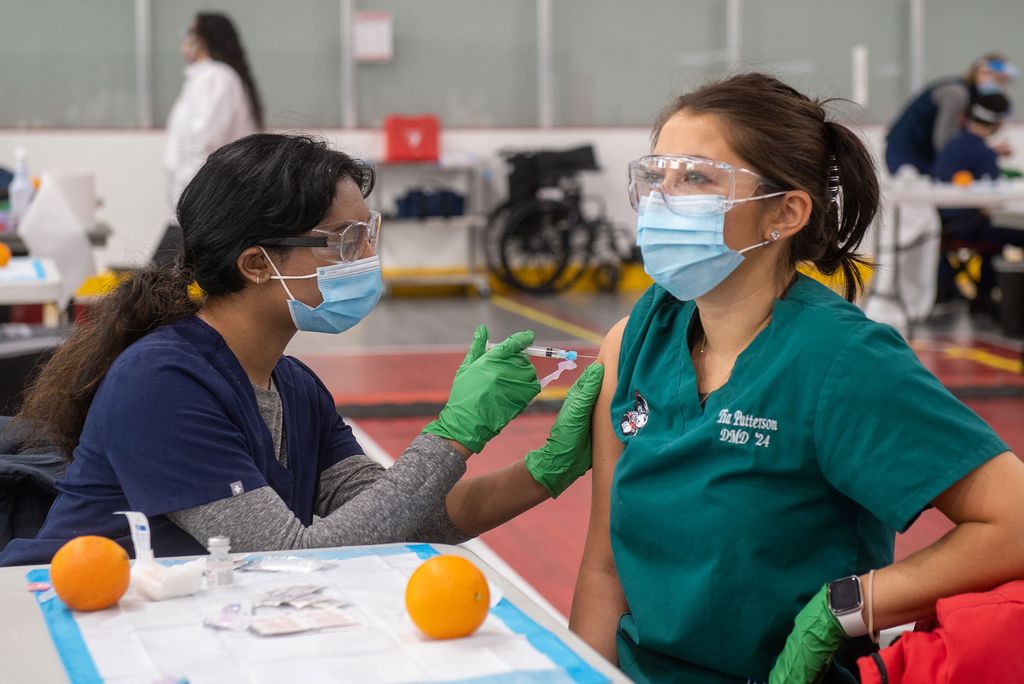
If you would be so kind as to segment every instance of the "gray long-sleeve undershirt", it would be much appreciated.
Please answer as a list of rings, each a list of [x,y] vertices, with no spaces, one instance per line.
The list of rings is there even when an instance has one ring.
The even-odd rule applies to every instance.
[[[958,81],[949,83],[935,88],[932,93],[932,100],[937,108],[936,116],[932,131],[932,144],[937,155],[945,146],[960,130],[963,116],[968,107],[970,98],[970,91],[964,83]]]
[[[211,536],[229,536],[233,551],[245,552],[418,541],[458,544],[470,539],[454,525],[447,513],[445,502],[447,494],[466,471],[465,459],[444,440],[431,435],[421,435],[415,439],[393,466],[387,469],[364,455],[350,456],[321,473],[315,510],[320,519],[305,527],[269,485],[239,495],[168,514],[169,519],[204,545]],[[287,464],[279,397],[275,389],[255,388],[258,405],[278,448],[278,460]]]
[[[305,527],[273,489],[267,486],[236,496],[168,514],[169,519],[204,545],[210,536],[230,536],[233,551],[245,552],[420,541],[457,544],[470,539],[450,521],[445,506],[445,497],[466,470],[465,460],[443,440],[431,435],[421,435],[414,440],[392,467],[385,469],[368,457],[360,455],[350,456],[322,473],[316,509],[322,518]]]

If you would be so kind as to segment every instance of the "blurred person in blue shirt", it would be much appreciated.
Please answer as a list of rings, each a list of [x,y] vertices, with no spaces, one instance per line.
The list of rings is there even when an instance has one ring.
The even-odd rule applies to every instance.
[[[998,161],[999,151],[988,142],[1009,116],[1011,108],[1008,98],[1000,93],[974,96],[968,109],[964,129],[949,141],[939,154],[932,169],[932,174],[937,181],[950,182],[958,172],[968,172],[972,179],[997,179],[1001,175]],[[973,303],[973,310],[992,310],[992,291],[996,283],[991,261],[991,254],[1007,244],[1024,245],[1024,231],[995,227],[985,210],[974,208],[940,208],[944,238],[973,243],[981,247],[982,266],[977,295]],[[954,272],[947,260],[941,258],[939,268],[938,301],[949,301],[955,294]]]
[[[937,155],[962,128],[966,111],[975,96],[1004,92],[1017,76],[1017,68],[1000,53],[987,53],[973,62],[965,76],[939,79],[926,86],[904,109],[890,127],[886,137],[885,161],[890,173],[895,174],[901,166],[910,165],[923,175],[930,174]],[[1007,149],[1000,154],[1010,153]]]

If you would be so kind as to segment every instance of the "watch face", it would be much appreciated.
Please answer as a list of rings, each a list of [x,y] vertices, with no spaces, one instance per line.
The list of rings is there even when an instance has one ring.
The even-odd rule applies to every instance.
[[[836,615],[859,609],[862,603],[859,579],[854,576],[832,581],[829,585],[829,601],[831,609]]]

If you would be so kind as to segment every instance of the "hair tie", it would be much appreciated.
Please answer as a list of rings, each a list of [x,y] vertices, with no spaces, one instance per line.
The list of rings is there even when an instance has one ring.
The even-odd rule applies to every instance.
[[[837,160],[834,154],[829,154],[829,173],[827,181],[827,189],[830,204],[839,204],[840,184],[839,173]]]

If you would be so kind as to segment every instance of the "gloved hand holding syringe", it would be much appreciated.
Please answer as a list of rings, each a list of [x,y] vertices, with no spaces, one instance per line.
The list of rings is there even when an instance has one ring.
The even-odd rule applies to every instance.
[[[574,370],[577,366],[575,361],[579,358],[596,359],[597,357],[578,354],[576,350],[567,350],[554,347],[546,347],[538,345],[532,345],[522,349],[522,353],[528,356],[557,359],[561,360],[556,370],[539,380],[542,389],[553,381],[559,378],[562,373],[567,370]],[[497,345],[489,341],[485,347],[489,350]]]

